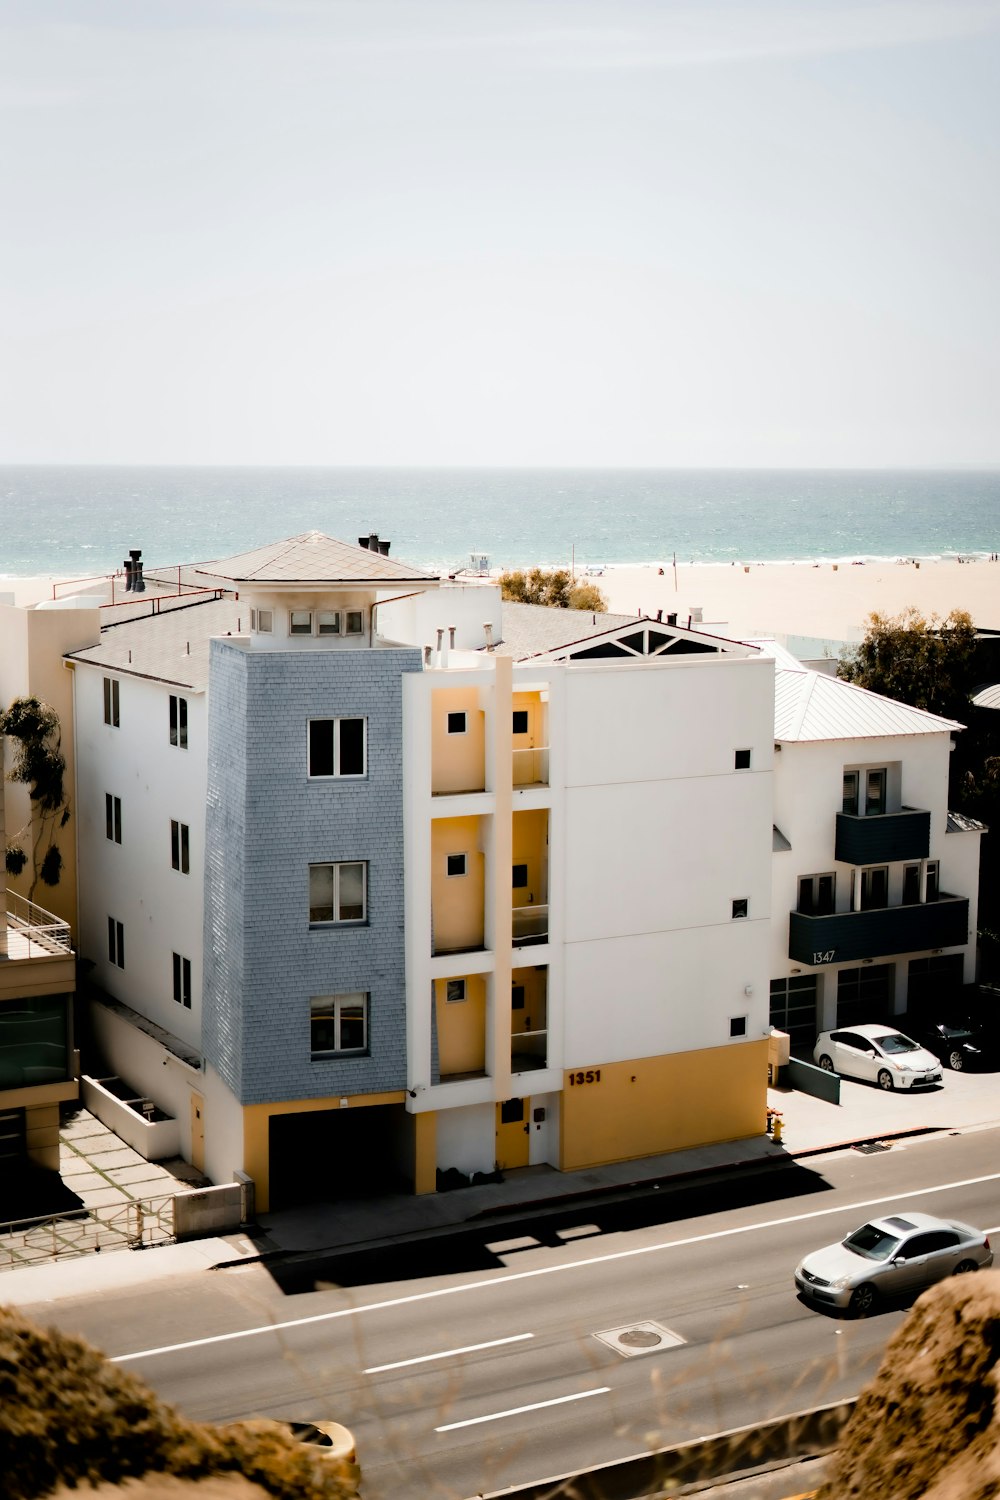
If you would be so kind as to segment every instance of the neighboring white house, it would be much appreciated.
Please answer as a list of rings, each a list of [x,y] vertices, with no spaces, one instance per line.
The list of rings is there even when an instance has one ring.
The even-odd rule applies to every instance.
[[[886,1019],[933,996],[940,1000],[975,978],[980,824],[947,810],[948,776],[952,737],[963,726],[808,669],[774,644],[761,643],[776,659],[774,848],[772,897],[771,1022],[791,1034],[793,1051],[808,1057],[817,1032],[839,1026]]]

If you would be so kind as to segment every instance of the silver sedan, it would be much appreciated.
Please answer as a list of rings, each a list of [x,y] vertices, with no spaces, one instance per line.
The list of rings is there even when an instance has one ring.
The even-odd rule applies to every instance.
[[[890,1299],[914,1294],[947,1277],[989,1267],[994,1260],[988,1236],[963,1222],[940,1219],[920,1212],[904,1211],[863,1224],[843,1241],[808,1254],[794,1271],[795,1286],[800,1295],[811,1302],[847,1310],[857,1317],[871,1312],[881,1298]]]

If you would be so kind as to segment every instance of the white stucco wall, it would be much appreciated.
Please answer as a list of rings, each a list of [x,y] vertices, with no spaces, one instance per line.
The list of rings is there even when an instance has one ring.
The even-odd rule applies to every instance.
[[[77,741],[77,831],[80,880],[80,953],[93,963],[96,983],[198,1050],[201,1044],[202,934],[206,764],[204,697],[181,688],[120,674],[120,728],[104,724],[103,670],[78,662],[75,673]],[[172,691],[188,700],[188,749],[171,746],[169,738],[169,696]],[[192,1007],[188,1011],[173,999],[173,952],[192,960]],[[171,867],[171,819],[189,825],[190,874],[181,874]],[[117,844],[106,837],[105,793],[122,798],[122,844]],[[109,962],[107,924],[110,915],[124,926],[125,969]]]

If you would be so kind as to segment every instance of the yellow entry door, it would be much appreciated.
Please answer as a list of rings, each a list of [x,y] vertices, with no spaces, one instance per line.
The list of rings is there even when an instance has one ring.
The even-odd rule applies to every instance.
[[[529,1165],[530,1123],[530,1099],[512,1099],[496,1105],[496,1165],[499,1170],[508,1170]]]
[[[198,1172],[204,1172],[204,1103],[203,1098],[200,1094],[192,1093],[191,1098],[191,1164]]]

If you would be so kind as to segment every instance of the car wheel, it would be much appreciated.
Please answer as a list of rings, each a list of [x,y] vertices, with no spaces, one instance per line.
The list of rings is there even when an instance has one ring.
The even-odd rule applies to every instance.
[[[955,1275],[959,1275],[971,1273],[977,1271],[978,1267],[977,1263],[969,1259],[967,1259],[958,1263],[953,1273]]]
[[[878,1299],[878,1294],[875,1287],[870,1283],[864,1283],[853,1290],[848,1309],[849,1313],[856,1317],[864,1317],[873,1310]]]
[[[891,1074],[887,1069],[879,1070],[877,1078],[878,1086],[882,1089],[888,1091],[892,1091],[894,1087],[894,1082]]]
[[[818,1061],[820,1068],[828,1072],[834,1072],[834,1067],[831,1057],[826,1054],[822,1054]]]
[[[948,1058],[948,1063],[950,1068],[955,1071],[961,1071],[964,1066],[964,1057],[960,1050],[955,1049],[950,1052]]]

